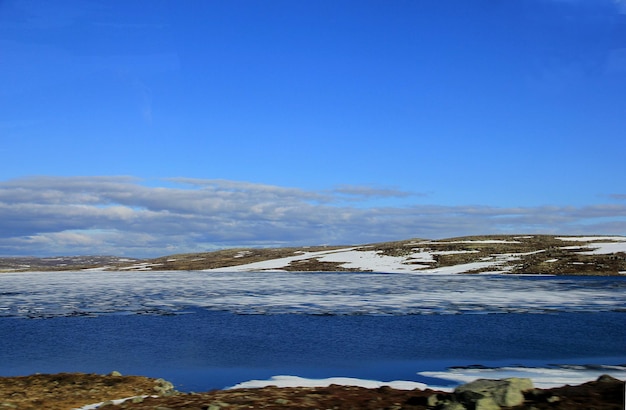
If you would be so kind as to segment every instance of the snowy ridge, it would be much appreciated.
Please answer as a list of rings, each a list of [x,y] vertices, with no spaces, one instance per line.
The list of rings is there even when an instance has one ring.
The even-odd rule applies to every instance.
[[[626,237],[615,236],[589,237],[553,237],[545,248],[535,249],[540,245],[534,236],[516,236],[515,240],[495,239],[478,239],[427,241],[408,241],[398,246],[402,249],[377,246],[350,247],[318,251],[303,251],[291,256],[268,259],[261,261],[207,269],[207,271],[238,272],[267,271],[288,271],[299,270],[297,262],[312,261],[319,263],[322,272],[325,263],[334,263],[338,270],[363,271],[395,273],[439,274],[482,273],[552,273],[557,274],[566,272],[576,273],[581,270],[590,270],[595,260],[581,261],[580,258],[586,256],[626,253]],[[619,255],[610,260],[619,262],[610,267],[603,263],[599,265],[609,273],[617,274],[626,269],[626,255]],[[233,258],[242,258],[243,254],[239,252]],[[557,264],[549,267],[541,265],[546,263]],[[560,271],[552,268],[559,264]],[[576,243],[568,246],[567,243]]]
[[[550,274],[559,275],[617,275],[626,273],[626,236],[605,236],[493,235],[437,240],[420,240],[416,239],[354,246],[228,249],[204,253],[172,255],[146,260],[106,257],[60,258],[0,258],[0,272],[70,270],[83,270],[92,272],[109,271],[161,271],[188,270],[216,272],[277,272],[282,271],[317,272],[331,272],[344,271],[425,274],[426,275],[480,273]]]

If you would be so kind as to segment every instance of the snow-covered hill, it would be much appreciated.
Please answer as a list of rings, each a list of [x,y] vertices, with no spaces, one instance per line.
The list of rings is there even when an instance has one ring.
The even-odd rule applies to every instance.
[[[626,274],[626,237],[610,236],[581,237],[516,236],[503,238],[463,238],[433,241],[416,240],[323,250],[295,250],[292,255],[252,262],[212,268],[217,271],[325,270],[327,264],[333,265],[335,270],[388,272],[392,273],[439,274],[476,273],[533,273],[566,274]],[[239,253],[236,257],[243,262],[247,254]]]
[[[37,259],[28,258],[28,266],[17,264],[15,258],[0,258],[0,270],[10,271],[57,270],[75,270],[79,269],[133,271],[160,270],[204,270],[240,272],[245,271],[365,271],[420,274],[494,273],[582,275],[613,275],[626,274],[626,236],[602,236],[500,235],[496,236],[480,236],[435,240],[414,239],[402,241],[353,246],[228,249],[214,252],[174,255],[148,260],[129,259],[106,257],[57,258],[59,264],[54,264],[54,258]]]

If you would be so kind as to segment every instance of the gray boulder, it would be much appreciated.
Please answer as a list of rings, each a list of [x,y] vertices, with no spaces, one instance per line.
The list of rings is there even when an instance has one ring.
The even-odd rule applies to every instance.
[[[492,397],[484,397],[477,399],[474,403],[474,410],[500,410],[500,407],[495,401]]]
[[[523,392],[534,388],[531,380],[526,378],[508,378],[503,380],[480,379],[457,387],[454,392],[455,398],[469,408],[474,408],[477,410],[495,410],[501,407],[511,407],[519,405],[524,402],[524,397]]]
[[[457,402],[446,402],[441,404],[440,409],[441,410],[467,410],[461,403]]]
[[[174,395],[178,393],[174,388],[173,384],[163,379],[157,379],[155,382],[155,387],[154,385],[153,390],[160,396],[170,396]]]

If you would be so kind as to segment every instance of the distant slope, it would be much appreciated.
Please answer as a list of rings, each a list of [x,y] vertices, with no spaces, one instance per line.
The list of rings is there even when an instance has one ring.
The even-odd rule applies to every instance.
[[[417,274],[496,273],[573,275],[613,275],[626,274],[626,236],[491,235],[465,237],[437,240],[414,239],[401,241],[352,246],[232,249],[205,253],[181,254],[146,260],[104,257],[28,258],[0,258],[0,271],[69,270],[83,269],[132,271],[155,270],[272,271],[356,271],[397,272]]]
[[[0,272],[46,271],[80,270],[90,268],[97,268],[105,266],[125,266],[132,263],[138,263],[141,259],[133,258],[127,258],[111,256],[61,256],[57,257],[46,257],[42,258],[34,257],[0,257]]]

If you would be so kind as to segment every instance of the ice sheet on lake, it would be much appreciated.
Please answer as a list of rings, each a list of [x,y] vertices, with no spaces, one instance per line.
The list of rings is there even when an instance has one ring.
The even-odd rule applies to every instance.
[[[225,311],[241,314],[327,314],[334,315],[367,314],[378,315],[488,313],[532,313],[626,311],[626,281],[624,277],[587,278],[561,277],[529,277],[505,275],[425,275],[360,273],[222,272],[179,271],[173,272],[145,271],[141,272],[65,272],[43,273],[5,273],[0,276],[0,317],[45,317],[113,314],[170,314],[196,308]]]

